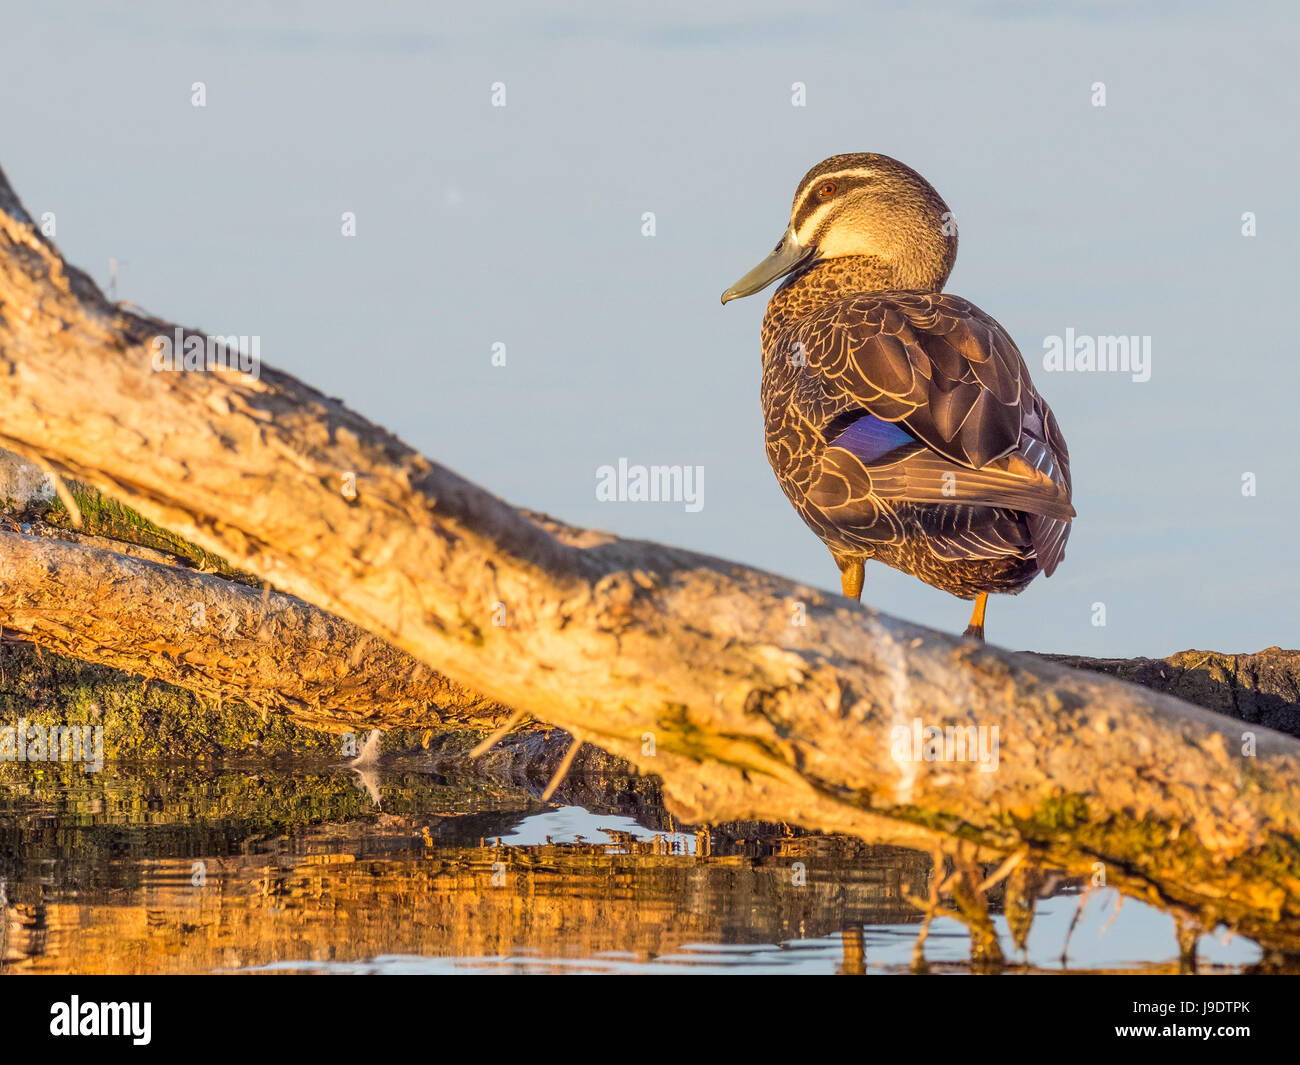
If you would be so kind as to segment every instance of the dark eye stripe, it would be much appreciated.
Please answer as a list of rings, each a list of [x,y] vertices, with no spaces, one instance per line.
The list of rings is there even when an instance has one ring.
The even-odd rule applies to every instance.
[[[863,184],[865,179],[836,175],[822,175],[809,186],[792,221],[793,228],[797,233],[804,222],[822,205],[828,201],[821,198],[819,192],[829,182],[835,185],[835,197],[841,197],[846,192]]]

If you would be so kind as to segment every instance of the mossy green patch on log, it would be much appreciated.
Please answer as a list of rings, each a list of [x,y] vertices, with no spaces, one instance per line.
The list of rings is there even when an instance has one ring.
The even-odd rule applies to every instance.
[[[218,706],[180,688],[161,683],[150,683],[107,667],[85,663],[26,645],[0,646],[0,725],[16,725],[20,719],[36,725],[87,725],[104,727],[104,757],[116,759],[202,759],[254,754],[267,757],[339,752],[339,736],[297,726],[286,715],[272,714],[263,719],[260,713],[236,703]]]
[[[139,545],[163,552],[204,572],[214,573],[245,584],[261,587],[262,581],[230,565],[222,558],[153,523],[130,507],[104,495],[92,487],[70,479],[66,485],[81,513],[82,522],[78,532]],[[57,497],[46,504],[32,503],[20,513],[20,520],[41,521],[58,528],[75,529],[72,518],[63,502]]]
[[[288,714],[268,714],[234,701],[220,704],[173,685],[138,677],[106,666],[88,663],[24,643],[0,645],[0,727],[16,725],[21,720],[46,727],[73,725],[103,726],[105,759],[127,761],[226,760],[246,758],[271,759],[314,756],[343,757],[355,752],[344,748],[345,732],[314,729],[296,724]],[[485,729],[457,728],[437,732],[429,750],[441,764],[468,763],[468,753],[488,734]],[[529,754],[542,772],[560,760],[570,741],[560,729],[530,729],[539,739],[511,755]],[[384,730],[384,751],[425,750],[425,731],[412,729]],[[586,745],[578,766],[627,773],[628,765],[594,746]]]

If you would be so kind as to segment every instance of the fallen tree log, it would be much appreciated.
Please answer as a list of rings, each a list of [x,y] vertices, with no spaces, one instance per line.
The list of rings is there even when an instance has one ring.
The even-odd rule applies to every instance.
[[[258,590],[169,562],[160,552],[131,543],[55,529],[31,529],[32,536],[0,530],[0,629],[6,642],[30,642],[70,657],[183,688],[218,703],[237,702],[265,712],[287,714],[299,725],[333,732],[371,728],[491,729],[503,723],[512,711],[452,682],[405,653],[295,597]],[[1079,656],[1038,656],[1078,669],[1109,674],[1249,723],[1300,736],[1300,652],[1270,648],[1250,655],[1187,650],[1163,659],[1098,659]]]
[[[1210,710],[1296,736],[1300,736],[1300,651],[1274,647],[1253,653],[1234,654],[1191,649],[1164,658],[1100,659],[1077,656],[1052,655],[1043,657],[1070,667],[1106,674],[1157,691],[1164,692]]]
[[[510,714],[510,710],[463,688],[380,639],[291,596],[257,590],[216,576],[119,554],[110,549],[0,531],[0,627],[58,652],[182,687],[218,702],[237,701],[266,712],[288,713],[301,725],[335,732],[365,728],[494,727]]]
[[[1081,870],[1102,862],[1109,884],[1212,924],[1221,920],[1278,949],[1300,951],[1300,744],[1263,728],[1244,738],[1241,724],[1123,683],[922,629],[772,575],[682,550],[600,537],[588,545],[562,541],[543,525],[413,451],[387,432],[289,376],[264,367],[257,381],[229,372],[154,372],[151,341],[177,328],[108,303],[87,275],[66,265],[0,179],[0,442],[95,485],[151,519],[284,589],[385,638],[468,687],[590,739],[659,775],[679,814],[690,821],[772,818],[904,844],[955,838]],[[999,739],[997,770],[966,760],[929,761],[920,750],[899,758],[899,742],[923,727],[982,729]]]
[[[440,760],[466,754],[482,732],[500,726],[512,711],[459,686],[367,633],[293,597],[259,591],[168,561],[160,552],[134,544],[37,525],[26,535],[0,531],[0,631],[5,645],[32,643],[55,653],[194,692],[220,711],[225,703],[288,716],[296,725],[331,732],[430,728],[440,733]],[[1074,668],[1110,673],[1242,720],[1300,735],[1300,652],[1272,648],[1249,656],[1187,650],[1164,659],[1110,660],[1072,656],[1065,661]],[[512,746],[512,760],[545,777],[565,755],[563,732]],[[448,733],[470,729],[470,737],[454,742]]]

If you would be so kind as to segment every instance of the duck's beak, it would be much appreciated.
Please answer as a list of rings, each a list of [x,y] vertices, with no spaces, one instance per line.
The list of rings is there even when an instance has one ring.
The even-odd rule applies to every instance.
[[[756,293],[778,279],[790,273],[812,254],[812,247],[801,247],[791,227],[770,255],[723,293],[721,299],[724,304],[733,299],[740,298]]]

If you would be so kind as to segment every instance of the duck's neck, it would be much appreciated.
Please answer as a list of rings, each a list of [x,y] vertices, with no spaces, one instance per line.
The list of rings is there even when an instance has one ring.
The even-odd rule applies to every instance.
[[[918,288],[917,279],[895,269],[892,264],[873,256],[843,256],[817,262],[781,286],[769,301],[763,324],[765,334],[804,317],[817,307],[833,300],[858,293]]]

